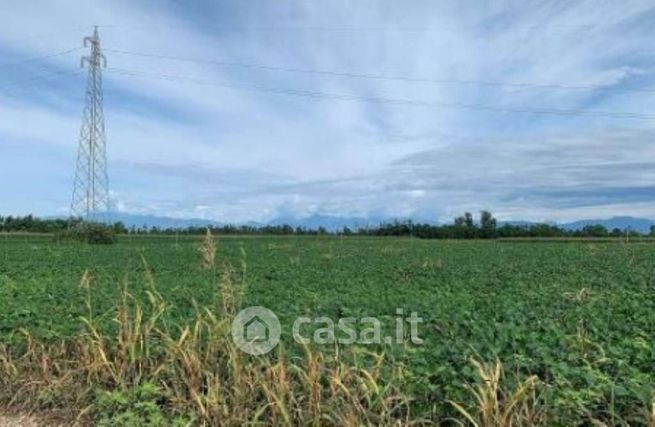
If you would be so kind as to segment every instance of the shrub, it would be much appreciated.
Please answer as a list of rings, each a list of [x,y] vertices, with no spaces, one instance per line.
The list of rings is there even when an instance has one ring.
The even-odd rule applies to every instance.
[[[68,229],[56,234],[56,241],[62,241],[71,240],[91,244],[114,244],[117,240],[115,232],[113,228],[100,223],[81,222]]]
[[[147,382],[135,387],[124,390],[100,391],[96,397],[94,411],[98,420],[97,425],[103,427],[145,427],[182,426],[191,425],[191,420],[179,416],[172,418],[163,411],[162,402],[165,397],[161,388],[151,383]]]

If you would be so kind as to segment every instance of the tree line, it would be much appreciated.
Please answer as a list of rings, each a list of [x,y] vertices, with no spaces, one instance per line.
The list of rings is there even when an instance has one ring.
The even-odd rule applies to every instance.
[[[48,218],[39,218],[32,215],[24,216],[0,216],[0,232],[17,232],[40,233],[57,233],[65,231],[83,222],[81,219],[72,218],[68,219],[56,218],[52,219]],[[117,222],[112,224],[106,225],[107,228],[118,234],[128,233],[129,231],[122,222]]]
[[[568,230],[557,225],[541,223],[519,224],[504,223],[500,226],[490,211],[481,211],[477,220],[469,212],[455,218],[452,223],[439,225],[414,222],[410,220],[389,222],[373,227],[363,227],[356,229],[344,227],[336,231],[330,231],[323,227],[314,228],[295,227],[288,225],[264,225],[260,226],[244,225],[204,226],[193,226],[182,228],[136,227],[126,227],[121,221],[110,224],[105,227],[116,234],[134,234],[193,235],[205,233],[208,227],[214,234],[231,235],[324,235],[332,234],[341,235],[413,237],[431,239],[482,239],[505,238],[562,238],[644,236],[636,230],[608,229],[602,225],[589,225],[577,230]],[[83,221],[79,219],[47,219],[28,216],[0,216],[0,232],[62,233]],[[655,237],[655,225],[647,235]]]

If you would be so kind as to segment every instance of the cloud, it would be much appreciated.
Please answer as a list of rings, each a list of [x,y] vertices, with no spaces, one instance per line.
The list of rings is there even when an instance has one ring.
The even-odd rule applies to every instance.
[[[105,72],[105,105],[111,185],[116,205],[127,211],[180,216],[203,216],[224,221],[265,220],[280,215],[412,216],[445,220],[465,210],[490,209],[507,219],[554,219],[639,213],[655,218],[655,210],[648,211],[655,174],[651,166],[653,134],[650,121],[585,116],[506,113],[451,107],[464,104],[523,110],[585,110],[647,114],[653,111],[654,59],[643,53],[651,48],[650,25],[655,8],[646,1],[598,6],[596,1],[527,3],[499,2],[489,4],[418,1],[409,5],[391,1],[275,2],[197,2],[187,8],[172,2],[63,0],[9,1],[0,20],[0,52],[9,63],[78,46],[92,24],[98,22],[110,69]],[[83,99],[84,75],[17,88],[9,99],[0,93],[0,144],[4,154],[0,180],[22,184],[0,188],[3,213],[62,213],[68,208]],[[293,68],[447,81],[442,83],[331,76],[122,55],[118,50]],[[77,68],[79,52],[17,67],[0,67],[0,85]],[[241,85],[452,105],[441,108],[324,99],[230,89]],[[115,69],[139,71],[157,79],[127,75]],[[501,86],[494,82],[535,83],[527,86]],[[216,84],[192,84],[189,79]]]

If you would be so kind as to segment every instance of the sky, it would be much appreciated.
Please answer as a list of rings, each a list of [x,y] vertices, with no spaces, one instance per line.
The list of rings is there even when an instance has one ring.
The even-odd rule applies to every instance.
[[[0,19],[0,214],[65,215],[69,213],[87,70],[80,68],[80,57],[88,53],[81,43],[97,24],[108,67],[103,70],[105,120],[111,197],[114,210],[140,214],[240,222],[324,215],[377,218],[410,218],[444,222],[465,211],[491,210],[500,220],[561,221],[629,215],[655,219],[655,49],[653,45],[655,6],[651,1],[384,1],[282,1],[2,0]]]

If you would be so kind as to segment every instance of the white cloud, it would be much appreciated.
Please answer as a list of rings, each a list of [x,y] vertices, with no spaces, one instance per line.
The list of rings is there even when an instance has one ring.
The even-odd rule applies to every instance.
[[[430,108],[306,98],[128,76],[106,71],[106,113],[112,187],[120,209],[165,215],[198,216],[227,220],[264,220],[279,214],[330,214],[449,217],[464,210],[492,209],[505,217],[554,219],[577,214],[599,216],[607,212],[636,213],[655,218],[644,198],[655,177],[647,166],[634,167],[652,160],[650,122],[590,117],[505,114],[458,108]],[[642,113],[652,111],[653,92],[623,92],[616,90],[579,90],[468,84],[464,81],[535,83],[543,85],[603,86],[612,89],[653,87],[653,60],[641,54],[651,43],[647,24],[651,6],[648,1],[597,5],[594,1],[540,3],[496,2],[489,4],[422,1],[410,4],[387,1],[280,2],[251,5],[220,3],[188,9],[142,1],[8,1],[0,20],[0,52],[8,52],[8,62],[77,46],[92,23],[104,24],[100,31],[104,47],[130,51],[317,70],[463,81],[446,84],[408,82],[280,72],[139,57],[107,52],[109,67],[191,77],[200,81],[453,104],[504,106],[519,109],[624,111]],[[25,183],[35,203],[24,199],[19,187],[0,189],[4,211],[49,214],[66,210],[81,110],[82,78],[45,84],[43,91],[17,91],[19,99],[0,97],[0,143],[13,166],[0,169],[0,179]],[[77,67],[76,57],[65,55],[26,68],[31,74]],[[21,69],[0,70],[0,79],[9,82],[19,80]],[[295,31],[266,31],[266,27],[296,27]],[[29,173],[32,164],[43,165],[37,174]],[[609,203],[598,196],[607,188]],[[254,28],[247,31],[221,28]],[[618,188],[626,190],[622,201]]]

